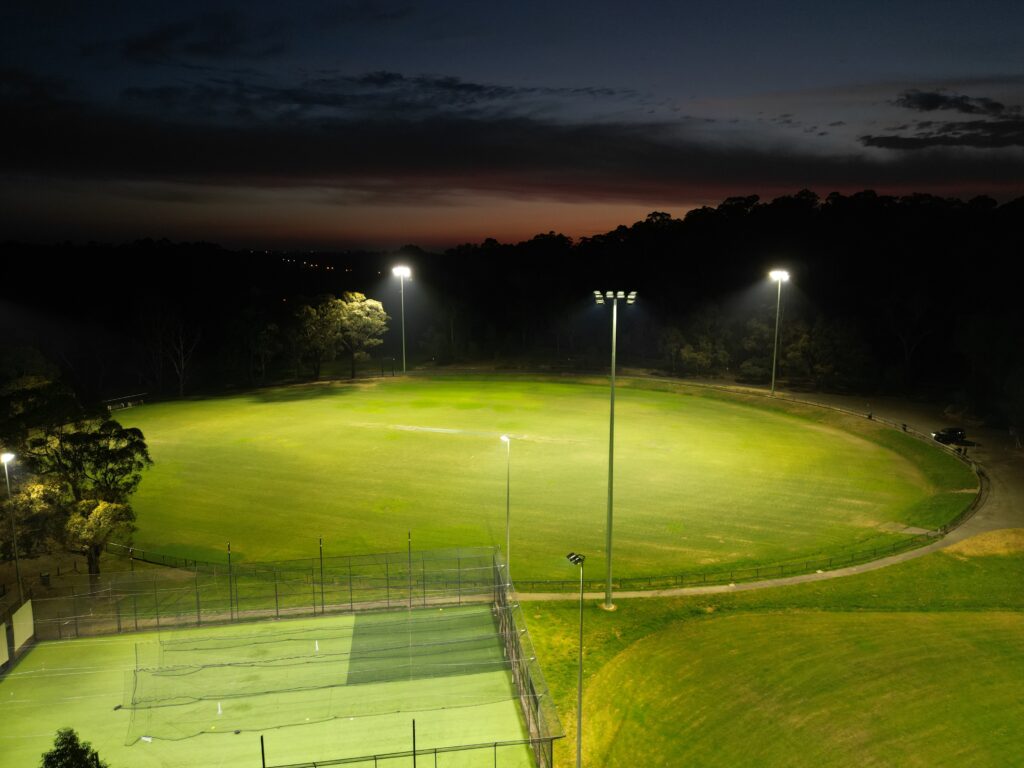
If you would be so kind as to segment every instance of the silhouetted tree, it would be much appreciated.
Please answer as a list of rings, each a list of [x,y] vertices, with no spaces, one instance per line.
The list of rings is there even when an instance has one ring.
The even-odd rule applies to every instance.
[[[70,728],[61,728],[57,733],[53,748],[42,755],[42,761],[39,768],[108,768],[108,763],[100,759],[96,751],[89,742],[81,742],[76,732]]]

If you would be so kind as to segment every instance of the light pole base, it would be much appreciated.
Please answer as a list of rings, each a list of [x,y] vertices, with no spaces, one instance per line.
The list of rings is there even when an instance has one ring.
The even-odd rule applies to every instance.
[[[617,611],[617,605],[602,602],[600,605],[601,609],[607,612],[613,612]]]

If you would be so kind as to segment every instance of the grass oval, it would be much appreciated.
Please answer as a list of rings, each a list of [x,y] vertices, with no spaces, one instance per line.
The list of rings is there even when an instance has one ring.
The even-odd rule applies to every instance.
[[[415,549],[505,543],[506,459],[509,463],[513,579],[572,579],[563,558],[569,549],[587,553],[591,574],[604,574],[609,427],[607,383],[494,377],[444,377],[281,388],[224,398],[148,405],[117,414],[123,423],[143,429],[155,460],[134,500],[138,518],[137,546],[200,559],[222,559],[229,540],[234,555],[251,561],[316,556],[321,535],[328,555],[404,550],[410,531]],[[904,526],[935,527],[969,504],[973,474],[953,458],[875,423],[806,407],[685,387],[628,383],[617,392],[613,563],[618,578],[777,562],[890,544],[902,538]],[[510,454],[498,437],[511,435]]]

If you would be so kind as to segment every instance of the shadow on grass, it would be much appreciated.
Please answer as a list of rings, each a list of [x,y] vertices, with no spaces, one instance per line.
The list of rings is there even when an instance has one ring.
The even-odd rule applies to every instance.
[[[296,402],[340,396],[350,394],[356,391],[357,385],[366,383],[358,380],[347,380],[343,381],[333,381],[311,382],[251,391],[245,395],[254,401],[264,403]]]

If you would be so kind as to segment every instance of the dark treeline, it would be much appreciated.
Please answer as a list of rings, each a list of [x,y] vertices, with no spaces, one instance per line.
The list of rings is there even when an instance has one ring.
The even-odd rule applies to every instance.
[[[793,276],[784,288],[778,373],[786,386],[933,397],[990,418],[1024,423],[1024,361],[1019,351],[1024,325],[1017,277],[1024,198],[1000,205],[986,196],[964,201],[925,195],[890,197],[869,192],[820,198],[807,190],[765,203],[753,195],[690,211],[681,220],[657,211],[638,223],[578,241],[551,232],[514,245],[489,240],[433,254],[411,246],[394,253],[317,253],[230,251],[214,245],[143,241],[125,245],[4,245],[1,328],[7,347],[34,346],[56,363],[85,399],[96,401],[138,390],[158,396],[213,392],[313,376],[296,335],[298,307],[351,290],[381,301],[391,318],[389,332],[374,358],[400,358],[398,283],[389,270],[402,262],[414,269],[404,295],[410,365],[486,364],[591,371],[607,366],[610,308],[594,306],[593,289],[638,290],[636,306],[620,307],[619,362],[681,375],[765,382],[769,378],[777,287],[766,279],[768,268],[783,267]]]

